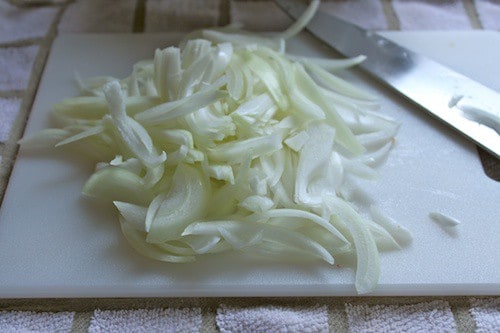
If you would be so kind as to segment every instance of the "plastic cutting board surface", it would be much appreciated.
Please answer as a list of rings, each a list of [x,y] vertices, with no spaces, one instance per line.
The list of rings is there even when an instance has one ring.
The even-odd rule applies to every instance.
[[[108,297],[189,296],[300,296],[355,295],[353,270],[345,267],[332,267],[319,263],[301,264],[245,259],[232,254],[209,257],[192,264],[167,264],[154,262],[135,253],[123,239],[114,213],[80,196],[80,192],[85,180],[92,170],[92,165],[51,152],[29,153],[20,149],[0,212],[0,297]],[[482,169],[475,146],[364,75],[355,72],[344,75],[381,97],[383,113],[395,118],[401,123],[396,144],[385,164],[380,167],[381,179],[376,183],[367,182],[359,199],[371,198],[382,210],[412,231],[415,240],[407,249],[381,253],[381,277],[375,295],[500,295],[500,184],[486,177]],[[170,46],[175,38],[170,35],[62,35],[54,42],[25,133],[32,133],[48,126],[48,114],[52,104],[78,93],[72,81],[74,70],[84,77],[104,74],[122,77],[128,75],[134,62],[151,57],[155,48]],[[500,34],[496,32],[469,32],[403,32],[385,33],[388,37],[457,69],[500,92]],[[290,42],[290,53],[309,55],[331,55],[330,51],[310,38],[303,37]],[[453,231],[445,230],[427,217],[430,211],[446,213],[463,222]]]

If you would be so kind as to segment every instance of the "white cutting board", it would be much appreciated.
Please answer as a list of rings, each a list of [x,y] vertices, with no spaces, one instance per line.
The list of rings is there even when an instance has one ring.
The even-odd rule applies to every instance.
[[[234,255],[222,255],[206,258],[194,264],[167,264],[155,262],[137,255],[123,239],[114,213],[80,197],[80,189],[93,167],[83,162],[75,162],[59,154],[45,152],[38,154],[28,153],[20,149],[0,213],[0,297],[86,297],[179,296],[300,296],[355,295],[353,270],[314,263],[297,265],[247,259]],[[399,120],[402,124],[394,150],[381,169],[381,181],[374,184],[366,182],[366,191],[384,211],[412,231],[415,239],[411,246],[401,251],[382,253],[380,283],[374,295],[500,295],[500,184],[485,177],[474,146],[368,78],[349,74],[358,82],[382,97],[382,112]],[[77,93],[72,80],[74,70],[84,77],[106,74],[122,77],[127,75],[135,61],[151,57],[155,48],[170,45],[173,36],[151,35],[62,35],[55,40],[25,133],[31,133],[48,126],[48,114],[52,104]],[[492,32],[422,32],[414,33],[395,32],[386,35],[407,46],[442,61],[500,91],[500,34]],[[305,37],[290,44],[290,52],[312,55],[331,54],[324,46]],[[439,211],[453,216],[463,223],[452,232],[446,231],[428,218],[429,211]]]

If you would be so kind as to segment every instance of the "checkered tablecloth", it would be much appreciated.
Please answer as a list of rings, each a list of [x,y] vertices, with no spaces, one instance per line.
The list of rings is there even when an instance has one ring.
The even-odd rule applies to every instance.
[[[380,331],[431,332],[500,332],[500,297],[326,297],[322,298],[226,298],[112,299],[0,299],[0,332],[186,332],[209,331],[234,332],[291,332],[298,331],[321,332],[376,332]],[[199,28],[239,22],[250,30],[281,30],[292,22],[272,1],[203,0],[0,0],[0,199],[3,196],[18,149],[17,141],[22,135],[53,39],[60,33],[127,33],[189,31]],[[495,0],[449,0],[445,1],[415,0],[331,0],[322,2],[323,9],[369,29],[384,30],[443,30],[500,29],[500,2]]]

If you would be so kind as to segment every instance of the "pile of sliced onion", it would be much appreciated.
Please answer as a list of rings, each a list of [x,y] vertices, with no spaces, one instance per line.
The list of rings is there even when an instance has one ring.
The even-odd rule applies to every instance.
[[[292,56],[285,52],[285,41],[300,31],[317,9],[318,1],[313,1],[308,12],[284,33],[263,36],[246,32],[234,26],[193,32],[178,46],[155,51],[154,59],[137,62],[126,79],[100,77],[78,81],[83,96],[63,100],[54,106],[52,115],[60,128],[44,130],[21,141],[27,147],[54,144],[87,151],[97,158],[95,171],[82,189],[85,195],[114,203],[124,236],[137,251],[148,257],[167,262],[192,262],[199,256],[234,250],[253,255],[323,260],[332,265],[336,255],[352,253],[357,259],[355,287],[359,293],[373,292],[379,278],[379,250],[399,248],[411,240],[410,233],[373,207],[370,217],[362,216],[350,198],[358,179],[377,180],[376,166],[381,163],[393,144],[398,123],[377,112],[377,99],[335,75],[330,71],[358,64],[364,57],[342,60],[314,59]]]

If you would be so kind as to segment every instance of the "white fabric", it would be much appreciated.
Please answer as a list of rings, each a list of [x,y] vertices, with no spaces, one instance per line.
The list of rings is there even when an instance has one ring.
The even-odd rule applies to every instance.
[[[95,310],[89,328],[89,333],[120,332],[126,333],[169,332],[184,333],[199,332],[201,327],[201,308],[190,308],[178,309],[170,308],[168,309],[151,309],[125,310],[107,311]]]
[[[74,312],[59,312],[55,313],[43,312],[40,313],[28,311],[0,311],[0,332],[5,333],[24,333],[33,332],[43,333],[56,332],[61,333],[70,332],[74,316]]]
[[[0,98],[0,142],[7,142],[12,126],[20,108],[21,100],[17,98]]]
[[[242,23],[246,29],[257,31],[278,31],[286,29],[293,22],[286,13],[282,10],[272,1],[237,1],[231,3],[231,23]],[[343,0],[341,1],[323,1],[320,6],[320,10],[339,17],[347,21],[354,23],[367,29],[387,29],[387,22],[383,12],[381,3],[377,1],[351,0],[347,1]],[[259,16],[254,14],[259,12]]]
[[[145,28],[145,32],[183,31],[187,31],[216,26],[219,19],[219,0],[203,0],[203,10],[198,10],[201,4],[199,0],[171,0],[167,1],[159,0],[148,0],[146,5]]]
[[[399,20],[401,30],[451,30],[456,29],[461,30],[473,28],[461,0],[445,0],[441,1],[427,0],[393,0],[392,4],[395,12]]]
[[[366,29],[382,30],[387,28],[387,21],[383,12],[381,1],[351,0],[347,1],[345,0],[335,1],[322,2],[320,9],[326,12],[358,25]]]
[[[25,90],[28,84],[33,64],[39,48],[38,46],[30,46],[26,47],[22,47],[0,48],[0,90]]]
[[[93,0],[80,0],[73,3],[68,7],[63,16],[59,25],[59,32],[65,33],[96,32],[132,32],[136,0],[130,0],[111,1]]]
[[[347,303],[345,305],[348,321],[348,331],[357,333],[368,332],[403,332],[407,333],[414,332],[456,332],[456,324],[448,302],[439,300],[436,301],[404,305],[377,305],[371,306],[366,304],[354,305]]]
[[[51,7],[33,8],[19,8],[10,4],[5,1],[0,1],[0,43],[3,43],[34,38],[39,38],[45,36],[54,18],[58,8]]]
[[[255,31],[281,31],[290,26],[293,22],[289,16],[284,12],[272,1],[258,1],[254,2],[252,1],[236,2],[237,1],[231,3],[230,11],[231,23],[241,23],[245,29]],[[254,13],[260,13],[257,15]]]
[[[484,29],[496,30],[500,30],[500,2],[497,0],[474,0],[474,4],[475,4],[479,19]]]
[[[314,306],[306,308],[294,308],[267,306],[251,307],[246,308],[242,307],[228,306],[223,304],[217,309],[216,322],[221,333],[256,333],[261,332],[265,333],[278,332],[329,332],[327,306]]]
[[[489,298],[471,298],[470,301],[471,307],[469,311],[473,318],[476,325],[476,333],[489,333],[500,332],[500,297],[491,297]]]

